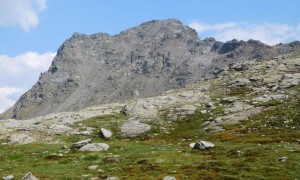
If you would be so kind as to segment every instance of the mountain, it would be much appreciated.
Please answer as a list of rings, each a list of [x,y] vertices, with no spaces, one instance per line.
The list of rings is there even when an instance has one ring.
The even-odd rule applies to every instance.
[[[258,41],[250,40],[246,42],[234,40],[223,43],[211,38],[200,40],[195,30],[174,19],[154,20],[126,30],[116,35],[101,33],[89,35],[75,33],[61,45],[48,71],[41,74],[37,83],[18,100],[16,104],[2,115],[1,119],[13,118],[18,119],[25,119],[62,111],[75,111],[89,106],[107,103],[117,102],[128,99],[154,96],[171,89],[184,87],[188,84],[195,83],[204,79],[217,77],[228,65],[234,62],[249,60],[260,61],[290,53],[300,48],[300,42],[296,41],[288,44],[279,44],[275,46],[269,46]]]

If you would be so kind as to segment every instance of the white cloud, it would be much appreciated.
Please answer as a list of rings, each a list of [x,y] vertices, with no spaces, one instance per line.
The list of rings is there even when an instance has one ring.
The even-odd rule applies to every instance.
[[[199,22],[193,22],[188,25],[197,31],[197,32],[201,32],[215,30],[219,31],[222,30],[233,27],[237,26],[236,25],[236,23],[232,22],[216,24],[207,24]]]
[[[10,26],[19,25],[27,32],[29,32],[31,28],[33,28],[37,26],[39,22],[39,13],[46,9],[46,0],[0,0],[0,26]]]
[[[10,97],[9,96],[17,94],[19,94],[19,95],[24,92],[22,89],[10,87],[3,87],[1,88],[0,89],[0,113],[4,112],[7,109],[12,106],[15,102],[14,100],[10,99]]]
[[[274,23],[256,24],[252,24],[244,22],[232,22],[216,24],[208,24],[200,22],[194,21],[188,25],[193,28],[200,33],[207,34],[210,36],[214,37],[218,40],[222,41],[226,41],[234,39],[243,40],[247,40],[252,39],[259,40],[265,43],[270,45],[274,45],[283,42],[287,42],[300,39],[300,23],[297,25],[282,24]]]
[[[42,54],[40,54],[36,52],[27,52],[27,53],[13,57],[12,57],[5,55],[0,55],[0,70],[3,74],[4,71],[7,75],[14,76],[21,75],[24,73],[28,72],[28,70],[33,71],[39,71],[39,72],[47,70],[49,67],[56,53],[49,52]]]
[[[12,105],[18,99],[20,95],[31,87],[38,79],[40,73],[45,71],[49,68],[54,57],[56,53],[49,52],[41,54],[34,52],[27,52],[27,53],[12,57],[5,55],[0,55],[0,112],[5,110]]]

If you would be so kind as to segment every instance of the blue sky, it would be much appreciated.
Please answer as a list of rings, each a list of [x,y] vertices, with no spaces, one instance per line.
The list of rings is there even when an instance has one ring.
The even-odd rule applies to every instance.
[[[65,0],[0,0],[0,112],[12,105],[19,96],[21,94],[30,88],[37,80],[40,72],[47,70],[59,46],[75,32],[90,34],[101,32],[105,32],[113,35],[118,33],[123,30],[140,24],[146,21],[157,19],[177,18],[185,24],[197,30],[201,39],[210,36],[214,37],[218,40],[225,41],[235,38],[240,40],[257,39],[265,43],[272,45],[282,42],[288,42],[300,39],[300,15],[299,10],[300,4],[300,0],[187,0],[183,1],[175,0]]]

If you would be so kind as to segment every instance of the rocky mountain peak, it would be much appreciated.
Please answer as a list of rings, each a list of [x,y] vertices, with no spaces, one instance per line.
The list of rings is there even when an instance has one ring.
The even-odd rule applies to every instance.
[[[250,40],[246,42],[234,40],[223,43],[211,38],[200,40],[195,30],[182,24],[178,19],[168,19],[166,20],[153,20],[123,31],[115,35],[100,33],[90,35],[75,33],[61,45],[48,71],[41,75],[38,82],[27,92],[21,97],[13,107],[2,115],[2,119],[9,118],[24,119],[56,112],[78,110],[89,106],[122,101],[127,99],[148,97],[160,94],[171,89],[183,87],[189,84],[200,81],[205,77],[213,77],[230,64],[237,61],[266,59],[293,51],[299,47],[299,41],[289,45],[268,46],[258,41]]]

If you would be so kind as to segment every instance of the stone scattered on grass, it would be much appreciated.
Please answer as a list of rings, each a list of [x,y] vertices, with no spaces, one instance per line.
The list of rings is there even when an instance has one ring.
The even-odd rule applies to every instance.
[[[289,158],[285,156],[278,158],[278,161],[284,162],[285,161]]]
[[[164,180],[176,180],[176,178],[172,176],[167,176],[162,179]]]
[[[112,132],[111,131],[104,128],[101,128],[100,131],[100,136],[105,139],[108,139],[112,137]]]
[[[109,177],[105,180],[119,180],[119,178],[117,177]]]
[[[200,142],[196,142],[194,145],[193,149],[198,149],[202,150],[209,149],[215,146],[213,143],[206,141],[198,141]]]
[[[73,144],[72,143],[71,149],[79,149],[85,145],[92,143],[92,139],[88,139],[86,140],[80,141]]]
[[[143,123],[141,123],[137,120],[132,120],[125,122],[121,127],[122,137],[135,137],[143,133],[150,131],[151,127],[150,125]]]
[[[27,144],[32,143],[37,141],[37,139],[30,134],[26,132],[22,132],[20,133],[15,133],[10,136],[9,140],[9,144]]]
[[[82,131],[78,132],[74,132],[71,134],[76,135],[88,136],[92,136],[93,135],[91,131]]]
[[[83,151],[100,151],[104,150],[105,151],[109,149],[109,145],[104,143],[90,143],[92,144],[87,144],[83,146],[78,150]]]
[[[38,178],[31,174],[33,173],[30,172],[26,174],[21,180],[40,180]]]
[[[13,175],[10,175],[2,177],[2,180],[11,180],[15,177]]]
[[[90,165],[92,166],[88,166],[89,171],[90,170],[94,170],[98,168],[100,166],[98,165]]]

